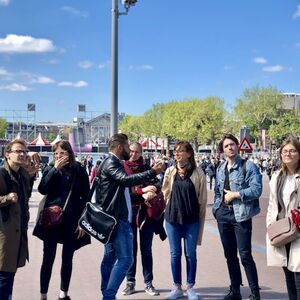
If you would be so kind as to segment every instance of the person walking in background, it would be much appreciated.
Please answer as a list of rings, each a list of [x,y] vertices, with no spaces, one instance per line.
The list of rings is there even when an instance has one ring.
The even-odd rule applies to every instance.
[[[50,228],[43,228],[38,221],[32,233],[43,241],[43,259],[40,274],[40,286],[41,300],[47,299],[47,294],[58,242],[63,244],[62,253],[61,278],[59,300],[70,300],[68,293],[72,272],[72,263],[74,251],[81,247],[90,243],[90,236],[85,234],[83,230],[78,227],[78,221],[85,207],[89,190],[89,180],[86,170],[80,163],[75,161],[75,155],[69,142],[62,140],[53,145],[52,149],[54,157],[54,161],[46,168],[42,176],[38,189],[41,194],[47,195],[44,208],[54,205],[58,205],[62,208],[67,200],[67,205],[64,211],[62,223],[56,227]]]
[[[93,158],[92,156],[88,156],[87,160],[87,164],[88,174],[90,177],[91,173],[93,166]]]
[[[137,247],[138,231],[139,233],[140,247],[144,281],[145,285],[145,290],[149,295],[154,296],[159,295],[159,293],[154,287],[152,283],[153,279],[153,268],[152,245],[153,238],[155,230],[159,222],[151,218],[147,217],[147,212],[145,201],[155,196],[160,189],[161,185],[157,177],[139,186],[135,186],[130,189],[130,194],[132,210],[132,219],[131,226],[133,233],[133,263],[127,273],[127,283],[125,288],[122,293],[124,295],[129,295],[135,292],[137,256],[137,252],[138,246]],[[124,167],[127,174],[135,174],[151,169],[149,165],[145,164],[142,155],[142,147],[140,143],[135,142],[130,144],[130,156],[129,160],[125,161]]]
[[[206,210],[207,196],[206,179],[201,167],[196,167],[194,155],[194,151],[190,143],[183,141],[178,141],[174,147],[174,152],[175,164],[166,170],[162,188],[166,202],[165,217],[165,226],[170,246],[171,262],[171,267],[173,279],[174,289],[168,294],[167,299],[176,299],[183,296],[182,283],[181,258],[182,254],[181,241],[184,240],[184,250],[187,266],[187,295],[189,300],[197,300],[198,297],[193,287],[195,283],[197,264],[197,253],[196,251],[197,245],[201,245],[203,233]]]
[[[27,233],[29,218],[29,206],[28,204],[32,189],[32,184],[31,175],[35,174],[39,167],[38,157],[34,157],[35,161],[31,161],[33,157],[27,155],[27,149],[26,142],[20,139],[16,139],[8,143],[5,148],[5,155],[4,164],[0,169],[0,300],[7,300],[12,299],[12,294],[15,274],[18,268],[24,266],[28,257],[28,244]],[[28,165],[28,158],[29,158],[32,165]]]
[[[279,151],[281,162],[281,168],[274,173],[270,182],[270,194],[266,220],[267,226],[280,219],[291,216],[291,209],[300,208],[300,143],[295,137],[289,137],[282,144]],[[268,266],[282,267],[285,275],[287,289],[288,295],[290,300],[300,300],[300,239],[279,247],[272,246],[267,235],[266,241],[267,247],[267,262]]]
[[[244,160],[239,156],[238,151],[239,143],[236,137],[231,134],[225,134],[219,144],[219,151],[226,156],[226,161],[218,167],[216,176],[215,193],[213,208],[213,214],[216,218],[227,264],[231,283],[229,293],[224,298],[224,300],[241,300],[240,286],[242,283],[242,278],[239,261],[237,254],[237,250],[239,250],[241,261],[244,267],[247,278],[251,291],[250,299],[260,300],[260,291],[256,266],[252,256],[251,240],[252,238],[252,217],[260,213],[259,201],[258,199],[262,192],[262,177],[260,171],[254,163],[248,160]]]
[[[97,175],[97,173],[99,169],[100,163],[101,165],[101,160],[97,160],[96,163],[96,164],[92,169],[90,177],[90,184],[92,184],[94,180],[94,179]]]
[[[209,182],[210,190],[212,190],[213,180],[215,184],[215,182],[217,166],[216,160],[215,158],[211,158],[211,159],[206,168],[206,173],[209,177]]]
[[[140,173],[128,175],[125,170],[122,160],[129,160],[130,154],[128,139],[125,134],[115,134],[109,140],[108,144],[109,152],[109,156],[104,160],[98,173],[99,180],[96,189],[96,202],[101,205],[104,211],[112,214],[118,221],[117,228],[115,232],[113,240],[109,243],[105,245],[104,256],[101,265],[101,289],[103,296],[102,300],[115,300],[119,288],[128,270],[133,262],[133,233],[130,225],[131,219],[131,202],[128,187],[136,186],[149,181],[162,171],[162,163],[156,164],[149,170]],[[114,198],[114,205],[110,204]]]

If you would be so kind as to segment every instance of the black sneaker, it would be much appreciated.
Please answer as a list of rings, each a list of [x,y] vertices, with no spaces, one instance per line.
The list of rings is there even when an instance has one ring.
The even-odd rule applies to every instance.
[[[261,300],[260,293],[259,291],[254,291],[256,292],[252,292],[248,299],[251,300]]]
[[[126,287],[122,292],[123,295],[130,295],[134,293],[135,293],[135,283],[134,283],[128,282],[130,283],[127,283]]]
[[[242,300],[242,298],[240,292],[240,288],[237,288],[230,286],[230,288],[227,295],[222,299],[225,300]]]
[[[147,283],[145,287],[145,292],[150,295],[152,296],[156,296],[160,294],[159,293],[154,287],[152,284],[153,283]]]

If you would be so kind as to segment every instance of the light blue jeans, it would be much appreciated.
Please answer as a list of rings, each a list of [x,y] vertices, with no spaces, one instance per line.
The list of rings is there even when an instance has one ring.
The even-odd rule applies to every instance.
[[[115,235],[113,241],[105,246],[104,252],[104,256],[101,265],[101,289],[103,296],[102,300],[116,300],[116,295],[121,284],[126,275],[127,272],[133,262],[133,235],[130,223],[127,221],[119,220]]]
[[[182,278],[181,259],[182,253],[181,240],[183,237],[184,243],[184,251],[186,260],[187,280],[187,285],[193,286],[195,283],[196,272],[197,266],[197,254],[196,250],[200,224],[197,222],[189,224],[183,224],[185,225],[169,223],[165,220],[165,227],[169,242],[170,246],[171,262],[171,267],[173,279],[173,283],[177,285],[182,285]]]

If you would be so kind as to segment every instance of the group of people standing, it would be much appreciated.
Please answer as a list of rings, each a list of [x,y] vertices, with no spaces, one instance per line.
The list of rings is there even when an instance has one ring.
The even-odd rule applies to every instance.
[[[185,141],[178,141],[174,147],[174,164],[165,170],[163,162],[158,162],[151,167],[143,161],[141,145],[136,142],[129,144],[126,134],[115,134],[108,140],[109,154],[97,168],[96,202],[116,217],[118,221],[116,232],[112,241],[104,246],[104,254],[101,266],[101,290],[104,300],[114,300],[122,282],[126,277],[126,286],[121,294],[129,295],[135,292],[137,255],[138,244],[140,248],[145,292],[154,297],[160,293],[153,285],[153,268],[152,243],[154,235],[158,234],[162,240],[168,238],[170,250],[171,269],[174,288],[167,294],[166,299],[176,299],[184,296],[181,265],[182,253],[182,240],[186,265],[186,294],[189,300],[197,300],[198,296],[194,288],[197,270],[197,246],[202,244],[207,202],[207,186],[206,177],[201,167],[197,167],[192,145]],[[255,300],[261,299],[257,269],[252,254],[251,242],[252,232],[252,218],[260,212],[259,199],[262,192],[262,176],[258,168],[252,161],[241,158],[238,153],[239,142],[236,137],[230,134],[225,134],[219,143],[219,149],[227,159],[219,165],[215,173],[215,194],[213,208],[213,214],[216,219],[230,278],[229,293],[222,299],[229,300],[242,300],[241,292],[242,278],[238,254],[243,265],[251,292],[249,299]],[[87,201],[90,188],[89,179],[86,169],[78,162],[69,142],[61,141],[53,146],[54,159],[44,171],[37,190],[45,196],[44,209],[53,205],[65,206],[63,220],[58,228],[44,229],[38,221],[32,233],[43,241],[43,259],[40,275],[40,300],[46,299],[58,242],[62,243],[61,282],[58,300],[70,300],[68,293],[72,270],[73,255],[76,250],[90,243],[90,237],[78,227],[78,221]],[[28,203],[32,186],[30,178],[38,169],[38,156],[34,153],[27,153],[26,144],[23,140],[14,140],[7,145],[5,151],[5,164],[0,171],[0,300],[11,300],[14,278],[17,268],[23,266],[28,256],[27,232],[29,217],[29,208]],[[270,198],[267,216],[267,225],[279,219],[289,216],[292,209],[299,208],[300,181],[300,142],[294,138],[289,138],[282,145],[280,149],[281,168],[274,173],[270,182]],[[267,257],[268,265],[282,267],[285,275],[289,299],[300,299],[300,239],[281,247],[273,247],[267,238]],[[160,219],[152,219],[147,214],[148,202],[162,192],[166,206],[164,213]],[[165,171],[162,183],[156,176]],[[109,205],[114,197],[114,205]]]

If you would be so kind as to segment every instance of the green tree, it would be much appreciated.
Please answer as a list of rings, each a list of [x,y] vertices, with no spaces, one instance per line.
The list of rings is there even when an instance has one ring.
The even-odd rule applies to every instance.
[[[280,110],[282,106],[283,94],[273,87],[263,88],[256,86],[245,90],[242,96],[236,101],[236,105],[234,107],[234,112],[237,119],[247,125],[251,131],[251,135],[255,138],[260,147],[262,145],[261,132],[262,128],[268,130],[273,120],[278,118]]]
[[[0,138],[5,138],[6,128],[7,130],[8,125],[7,121],[3,118],[0,118]]]
[[[143,131],[142,128],[144,121],[143,122],[144,117],[142,116],[126,115],[120,123],[119,126],[120,130],[124,133],[128,135],[129,139],[133,141],[138,141],[142,135]]]
[[[297,110],[292,110],[294,111],[287,111],[285,112],[271,124],[268,133],[269,138],[272,140],[276,141],[277,144],[280,144],[285,137],[292,133],[292,134],[296,136],[300,136],[300,122],[299,115]]]

